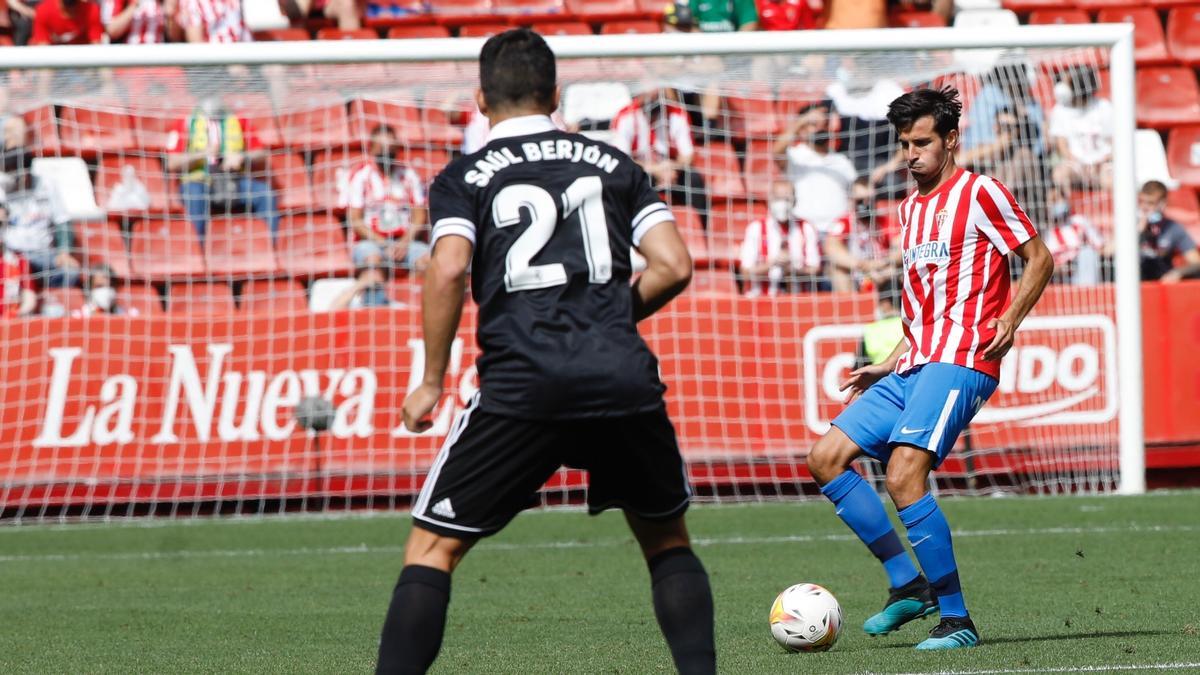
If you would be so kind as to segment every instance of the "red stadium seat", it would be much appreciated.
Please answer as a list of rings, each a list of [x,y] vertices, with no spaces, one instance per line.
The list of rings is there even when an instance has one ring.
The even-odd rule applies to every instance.
[[[351,137],[346,106],[340,102],[332,105],[324,105],[294,112],[286,112],[279,115],[278,120],[281,137],[287,146],[294,149],[312,150],[349,147]]]
[[[122,150],[132,147],[133,139],[129,124],[129,119],[126,113],[64,106],[60,110],[58,121],[59,137],[62,144],[63,155],[94,157],[98,150]]]
[[[658,22],[646,20],[638,21],[614,21],[606,23],[602,26],[601,33],[605,35],[616,34],[653,34],[662,32],[662,27]]]
[[[69,317],[72,312],[81,309],[86,303],[86,299],[82,290],[78,288],[44,288],[41,293],[42,312],[46,311],[46,305],[59,305],[63,311],[63,316]]]
[[[1200,6],[1178,7],[1169,12],[1167,24],[1167,38],[1168,50],[1172,58],[1193,66],[1200,64]]]
[[[1031,25],[1053,25],[1084,24],[1092,22],[1089,15],[1082,10],[1077,9],[1047,8],[1031,12],[1028,22]]]
[[[192,224],[183,218],[151,219],[135,221],[131,231],[130,259],[132,275],[137,278],[155,281],[202,277],[205,272],[204,258]]]
[[[1170,132],[1167,144],[1167,152],[1168,164],[1172,177],[1179,181],[1185,186],[1193,188],[1200,187],[1200,125],[1174,127]]]
[[[355,168],[370,157],[364,152],[325,151],[314,155],[312,167],[312,188],[315,207],[319,210],[341,211],[338,205],[339,184],[345,182]]]
[[[219,282],[184,282],[171,284],[168,296],[168,306],[171,314],[211,315],[232,314],[236,311],[233,296],[229,283]]]
[[[459,37],[467,38],[471,37],[480,38],[486,38],[503,32],[511,28],[507,24],[491,23],[480,23],[465,25],[460,29]]]
[[[368,28],[362,28],[350,30],[344,30],[336,28],[323,28],[318,31],[316,36],[318,40],[337,40],[360,39],[368,39],[370,40],[379,39],[379,35],[374,29]]]
[[[422,144],[426,142],[420,109],[414,103],[406,104],[402,103],[368,100],[353,100],[350,107],[349,118],[351,135],[363,150],[367,150],[371,131],[381,124],[385,124],[391,128],[402,145]]]
[[[713,144],[705,146],[697,146],[693,166],[703,176],[708,194],[714,198],[719,196],[729,199],[738,199],[746,197],[746,191],[741,175],[741,169],[733,149],[729,144]]]
[[[159,315],[164,313],[162,300],[158,292],[153,286],[139,283],[129,283],[118,286],[118,302],[128,308],[135,308],[143,316]]]
[[[567,13],[562,0],[493,0],[493,13],[497,16],[507,17],[511,24],[526,24],[547,21],[564,20],[573,18]]]
[[[730,128],[736,138],[766,138],[775,136],[779,133],[781,125],[776,113],[773,91],[765,84],[752,84],[742,87],[734,86],[725,99],[730,115]]]
[[[1189,68],[1175,67],[1138,68],[1136,75],[1137,122],[1139,127],[1163,128],[1176,125],[1200,122],[1200,89],[1197,85],[1195,73]]]
[[[766,200],[769,194],[770,188],[775,179],[783,175],[777,159],[772,153],[772,141],[751,141],[747,146],[745,161],[746,168],[745,175],[747,191],[751,198],[756,199]]]
[[[1162,23],[1156,10],[1146,7],[1105,8],[1098,13],[1097,23],[1130,23],[1134,25],[1135,41],[1135,60],[1138,65],[1148,65],[1170,63],[1171,59],[1168,55]]]
[[[898,11],[889,15],[889,26],[903,28],[934,27],[944,27],[947,25],[945,19],[940,15],[933,12],[925,11]]]
[[[736,260],[749,223],[758,218],[765,217],[766,213],[765,206],[743,201],[730,201],[715,204],[708,218],[709,241],[711,254],[718,260]]]
[[[95,176],[95,186],[97,203],[106,210],[114,186],[120,183],[125,166],[131,166],[137,180],[145,187],[150,199],[148,208],[139,214],[162,215],[169,213],[182,213],[182,203],[177,189],[169,187],[163,171],[163,164],[158,158],[141,156],[131,155],[104,155],[99,160]],[[113,212],[128,213],[119,210]]]
[[[120,278],[129,278],[132,274],[128,255],[119,223],[97,220],[78,222],[75,226],[77,242],[82,251],[84,262],[89,265],[106,264],[113,270],[114,275]]]
[[[563,22],[549,22],[534,24],[531,28],[540,34],[548,36],[559,35],[592,35],[594,34],[591,28],[588,24],[580,22],[565,21]]]
[[[1200,202],[1194,189],[1189,187],[1182,187],[1169,193],[1165,213],[1167,217],[1172,219],[1187,227],[1194,227],[1200,225]]]
[[[706,235],[702,220],[697,212],[688,206],[673,206],[672,211],[675,217],[677,227],[690,253],[696,268],[708,267],[712,262]]]
[[[123,88],[130,106],[134,112],[143,109],[148,113],[152,113],[172,116],[179,111],[189,111],[195,106],[195,98],[189,88],[187,75],[182,67],[161,67],[123,68],[114,70],[114,78]]]
[[[636,0],[566,0],[566,8],[569,13],[584,21],[591,22],[601,22],[642,19],[644,15]],[[661,7],[657,15],[662,16]]]
[[[205,240],[206,267],[209,275],[217,278],[273,275],[278,270],[268,226],[264,221],[244,216],[214,217],[210,220]]]
[[[279,130],[271,101],[268,95],[252,93],[227,93],[221,99],[228,108],[246,121],[252,128],[262,144],[270,148],[283,147],[284,141]]]
[[[294,313],[308,313],[308,301],[304,287],[294,280],[270,279],[247,281],[241,289],[239,310],[244,313],[261,313],[275,315]]]
[[[1119,7],[1126,7],[1137,3],[1133,0],[1077,0],[1076,5],[1080,8],[1089,11],[1094,11],[1106,8]]]
[[[733,270],[728,268],[718,269],[698,269],[693,274],[692,280],[688,288],[689,293],[708,295],[737,295],[737,288]]]
[[[164,152],[168,146],[169,138],[171,132],[182,117],[190,113],[173,114],[172,113],[136,113],[130,116],[130,120],[136,147],[154,153]]]
[[[255,41],[309,41],[311,37],[307,30],[296,28],[281,28],[254,32],[254,37]]]
[[[402,160],[418,174],[427,186],[433,179],[449,162],[449,155],[446,150],[436,149],[425,149],[411,148],[400,153]]]
[[[422,122],[424,126],[424,136],[426,144],[433,146],[444,147],[452,146],[457,148],[462,142],[462,130],[450,123],[448,111],[439,108],[427,107],[422,110]]]
[[[273,153],[268,158],[268,175],[277,196],[277,208],[284,210],[311,210],[314,205],[308,171],[301,156],[290,153]]]
[[[800,111],[810,105],[823,101],[826,97],[826,84],[816,80],[788,80],[780,83],[776,108],[782,126],[791,124]]]
[[[431,17],[440,24],[453,26],[482,21],[492,20],[494,13],[491,0],[431,0],[429,4]]]
[[[390,29],[387,34],[387,39],[423,39],[446,38],[450,37],[450,32],[445,26],[431,25],[413,25],[411,26],[397,26]]]
[[[62,147],[53,106],[43,106],[23,113],[30,135],[30,148],[35,153],[44,156],[56,156],[62,154]]]
[[[1002,0],[1002,7],[1018,13],[1024,13],[1042,9],[1055,9],[1073,6],[1074,2],[1065,2],[1062,0]]]
[[[281,270],[290,277],[299,278],[323,277],[349,274],[352,269],[348,246],[340,223],[332,217],[324,214],[296,214],[281,218],[277,249],[277,254]]]

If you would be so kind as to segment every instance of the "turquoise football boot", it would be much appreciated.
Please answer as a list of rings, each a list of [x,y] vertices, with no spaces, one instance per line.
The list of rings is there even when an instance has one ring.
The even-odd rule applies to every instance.
[[[895,631],[910,621],[930,615],[938,611],[938,605],[928,582],[922,574],[915,579],[902,587],[889,589],[889,598],[883,610],[867,619],[863,625],[864,632],[872,636],[881,636]]]
[[[943,617],[939,624],[930,631],[930,636],[916,646],[916,650],[939,650],[963,648],[977,646],[981,642],[979,634],[974,624],[968,617]]]

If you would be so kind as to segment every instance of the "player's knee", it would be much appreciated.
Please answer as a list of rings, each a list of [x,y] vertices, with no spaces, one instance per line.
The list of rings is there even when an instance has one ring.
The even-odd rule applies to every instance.
[[[833,480],[846,469],[841,460],[835,440],[828,434],[817,441],[807,457],[807,467],[814,478],[819,484],[823,485]]]
[[[461,539],[443,536],[423,529],[414,527],[410,535],[405,552],[405,565],[420,565],[452,573],[474,543],[474,539]]]
[[[919,500],[927,490],[927,480],[928,472],[915,462],[899,461],[892,460],[888,465],[885,480],[885,486],[889,495],[898,508],[903,508]]]

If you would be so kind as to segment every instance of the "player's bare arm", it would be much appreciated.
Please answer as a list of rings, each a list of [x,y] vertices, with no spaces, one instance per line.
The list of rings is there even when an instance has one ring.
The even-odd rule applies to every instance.
[[[901,339],[888,357],[882,362],[861,367],[852,371],[847,379],[840,384],[839,391],[843,392],[850,390],[846,401],[848,405],[860,396],[876,382],[895,370],[896,365],[900,357],[908,348],[907,339]]]
[[[419,387],[407,396],[403,405],[403,420],[407,429],[414,432],[423,432],[431,426],[430,414],[441,396],[452,343],[461,318],[468,272],[473,248],[472,243],[464,237],[446,236],[436,242],[424,280],[422,296],[422,318],[425,349],[424,377]]]
[[[673,221],[658,224],[644,235],[638,247],[639,251],[646,259],[647,268],[633,285],[633,309],[635,321],[640,321],[656,312],[686,288],[692,278],[692,259]]]
[[[988,327],[996,329],[996,335],[981,355],[984,360],[999,360],[1011,349],[1015,338],[1015,332],[1041,296],[1053,272],[1054,266],[1052,257],[1041,237],[1034,237],[1013,250],[1025,261],[1025,269],[1020,280],[1016,294],[1009,308],[1002,316],[988,322]]]

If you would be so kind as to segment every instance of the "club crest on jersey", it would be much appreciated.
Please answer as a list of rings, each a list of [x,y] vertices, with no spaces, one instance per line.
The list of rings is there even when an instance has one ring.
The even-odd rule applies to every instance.
[[[949,242],[941,241],[933,241],[920,244],[903,252],[903,262],[906,267],[923,264],[930,264],[937,265],[950,261]]]
[[[947,209],[943,208],[935,214],[935,224],[939,231],[943,228],[947,219],[948,219],[949,214]]]

